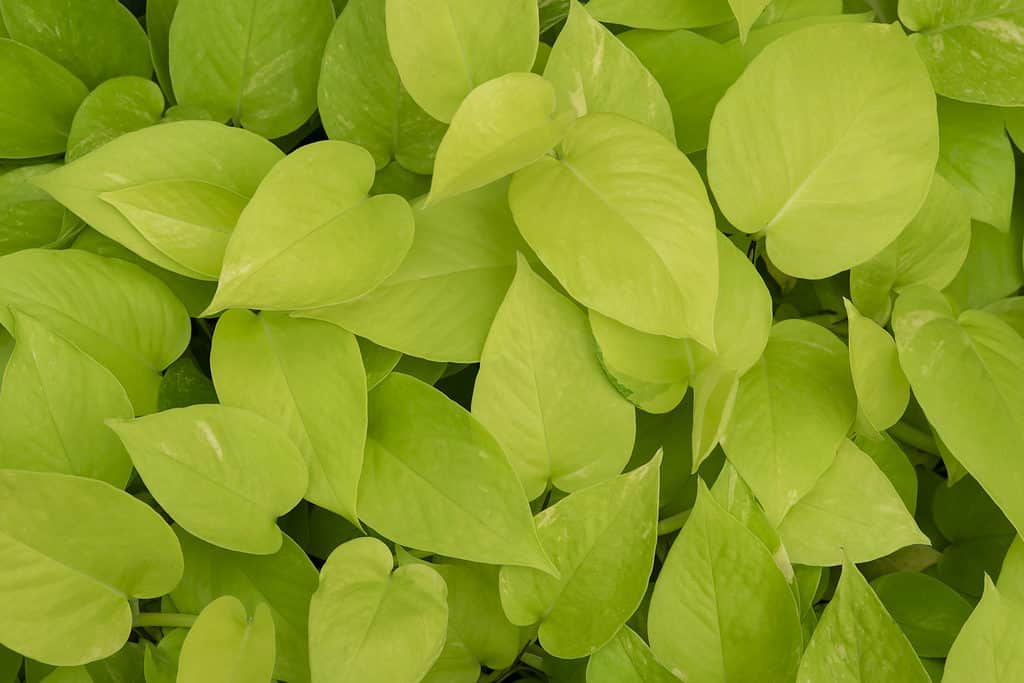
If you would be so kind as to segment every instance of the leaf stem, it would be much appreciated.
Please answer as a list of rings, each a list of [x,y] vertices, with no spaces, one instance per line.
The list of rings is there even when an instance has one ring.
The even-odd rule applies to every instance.
[[[933,455],[941,456],[933,436],[905,423],[896,423],[886,431],[894,438],[917,449]]]
[[[690,514],[691,510],[686,510],[659,521],[657,531],[659,536],[671,533],[680,529],[683,527]]]
[[[136,614],[133,619],[133,627],[189,628],[193,625],[197,617],[195,615],[174,613],[149,612]]]

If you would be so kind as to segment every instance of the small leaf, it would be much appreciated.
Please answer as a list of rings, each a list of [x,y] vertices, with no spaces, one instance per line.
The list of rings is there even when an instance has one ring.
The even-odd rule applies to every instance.
[[[358,345],[351,334],[331,324],[313,320],[292,319],[282,314],[265,313],[257,315],[241,310],[232,310],[220,318],[215,332],[210,361],[217,392],[223,404],[250,410],[279,425],[299,448],[308,464],[309,486],[304,496],[315,504],[339,514],[358,526],[356,498],[365,442],[367,414],[366,381]]]
[[[681,532],[675,540],[656,583],[650,606],[648,628],[652,651],[671,672],[684,680],[705,681],[738,680],[789,680],[796,670],[802,646],[800,620],[792,591],[763,542],[716,502],[702,482],[698,482],[697,503]]]
[[[111,79],[100,84],[84,99],[74,116],[68,135],[66,161],[70,162],[87,154],[120,135],[153,125],[159,121],[163,113],[165,104],[163,95],[158,86],[150,80],[134,76],[125,76]]]
[[[403,84],[411,96],[428,113],[441,122],[449,122],[464,98],[476,87],[506,73],[530,71],[537,50],[539,29],[538,4],[536,0],[504,0],[499,3],[483,4],[474,0],[386,0],[386,11],[388,43]]]
[[[882,680],[899,681],[909,683],[929,683],[930,679],[910,644],[855,565],[846,559],[835,596],[825,609],[803,656],[797,678],[798,683],[819,683],[826,680],[838,683],[866,683]]]
[[[878,577],[871,584],[883,604],[921,657],[945,657],[972,610],[972,605],[956,591],[936,578],[925,574],[912,572],[895,572]]]
[[[26,656],[56,666],[73,666],[101,659],[119,650],[130,635],[132,615],[129,599],[157,597],[171,591],[182,575],[182,553],[170,529],[157,513],[139,500],[100,481],[62,474],[0,469],[0,551],[6,559],[0,567],[1,598],[4,608],[0,621],[0,642]]]
[[[394,561],[388,547],[374,538],[361,538],[346,543],[333,552],[321,570],[320,584],[310,604],[310,656],[313,683],[356,681],[368,683],[419,683],[440,654],[444,645],[448,615],[445,580],[426,564],[406,565],[392,572]]]
[[[546,652],[564,659],[584,657],[594,653],[612,638],[636,610],[647,588],[657,540],[657,520],[660,456],[656,456],[650,463],[629,473],[573,493],[537,515],[536,520],[542,545],[558,569],[559,577],[531,568],[506,566],[501,570],[500,585],[502,606],[513,623],[527,625],[539,622],[539,639]]]
[[[541,495],[550,484],[568,493],[616,476],[628,461],[635,431],[634,408],[611,386],[600,366],[584,313],[532,271],[524,258],[520,256],[516,276],[497,315],[485,345],[473,393],[472,414],[491,432],[505,451],[531,501]]]
[[[674,683],[679,680],[657,661],[646,643],[629,626],[623,626],[613,639],[590,657],[587,668],[586,683]]]
[[[515,174],[509,190],[509,202],[522,235],[571,296],[585,306],[640,331],[674,337],[689,336],[713,349],[713,317],[717,292],[700,284],[718,279],[718,259],[713,217],[701,179],[686,157],[661,135],[640,124],[613,114],[591,114],[579,120],[563,140],[560,158],[546,158]]]
[[[274,521],[294,506],[307,489],[306,467],[301,454],[279,427],[252,412],[223,406],[199,405],[167,411],[130,421],[107,421],[127,449],[137,470],[153,496],[179,524],[198,537],[226,548],[256,554],[272,554],[281,547],[281,534]]]
[[[401,373],[393,373],[370,393],[367,445],[359,493],[361,519],[395,543],[453,557],[492,564],[512,564],[548,570],[552,567],[539,541],[521,484],[497,442],[469,413],[432,387]]]
[[[482,187],[540,159],[562,139],[574,120],[572,113],[555,114],[555,90],[548,81],[533,73],[510,73],[479,85],[469,93],[451,118],[451,124],[438,149],[428,203],[433,204],[449,197]]]
[[[844,299],[848,319],[849,351],[851,373],[858,400],[858,407],[872,428],[879,431],[887,429],[896,423],[902,416],[908,405],[910,394],[909,382],[900,367],[895,342],[891,336],[874,321],[861,315],[850,301]]]
[[[572,0],[569,16],[554,45],[544,70],[544,77],[553,84],[557,93],[558,111],[573,112],[578,116],[601,112],[614,113],[648,126],[661,133],[671,142],[676,142],[671,110],[658,82],[631,51],[589,14],[579,2]]]
[[[0,390],[0,421],[4,426],[0,436],[0,467],[49,472],[59,472],[103,480],[118,488],[124,488],[131,473],[131,462],[119,441],[102,423],[106,418],[133,418],[132,406],[122,387],[109,371],[69,342],[48,330],[36,320],[14,310],[16,347],[7,364]]]
[[[726,0],[711,0],[707,2],[681,2],[677,0],[590,0],[586,8],[595,18],[603,22],[624,25],[638,28],[664,30],[710,26],[728,21],[731,16],[730,7]]]
[[[1015,212],[1009,234],[983,223],[974,221],[971,227],[970,247],[960,270],[944,291],[949,296],[962,308],[981,308],[1013,294],[1024,284],[1024,270],[1021,257],[1024,244],[1024,213]]]
[[[31,179],[59,168],[59,164],[37,164],[17,168],[0,173],[0,255],[37,247],[50,248],[62,246],[73,238],[76,230],[68,230],[65,221],[65,209],[45,192],[33,184]]]
[[[274,665],[274,624],[269,608],[264,604],[258,605],[251,618],[247,614],[244,605],[234,596],[223,596],[205,606],[185,638],[180,654],[176,683],[199,683],[212,680],[242,683],[261,683],[271,677]]]
[[[225,0],[213,3],[202,0],[180,0],[169,29],[169,69],[176,97],[181,104],[199,106],[211,113],[216,121],[232,121],[267,138],[281,137],[297,129],[312,115],[316,107],[317,81],[323,49],[334,22],[334,12],[330,0]]]
[[[372,290],[396,270],[413,241],[413,216],[406,201],[394,194],[366,197],[374,178],[374,162],[368,152],[352,144],[338,141],[324,141],[301,147],[272,168],[241,215],[226,249],[218,290],[208,314],[230,307],[275,310],[305,309],[340,303],[360,296]]]
[[[188,633],[188,629],[168,629],[155,647],[147,643],[144,659],[144,671],[145,683],[176,683],[179,657],[184,640]]]

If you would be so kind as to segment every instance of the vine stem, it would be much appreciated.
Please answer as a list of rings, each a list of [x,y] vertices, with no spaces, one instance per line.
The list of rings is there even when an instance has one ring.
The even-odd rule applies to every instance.
[[[152,612],[136,614],[133,620],[133,627],[190,628],[194,623],[197,617],[194,615],[187,614]]]

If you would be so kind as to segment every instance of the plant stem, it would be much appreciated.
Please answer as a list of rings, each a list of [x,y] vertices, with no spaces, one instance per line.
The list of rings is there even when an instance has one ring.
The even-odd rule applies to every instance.
[[[689,516],[691,511],[687,511],[681,512],[659,521],[657,531],[659,536],[671,533],[682,528]]]
[[[152,612],[136,614],[133,620],[133,627],[190,628],[194,623],[197,617],[194,615],[187,614]]]
[[[897,423],[887,430],[890,435],[897,440],[905,443],[917,449],[933,455],[941,455],[932,436],[920,430],[905,423]]]

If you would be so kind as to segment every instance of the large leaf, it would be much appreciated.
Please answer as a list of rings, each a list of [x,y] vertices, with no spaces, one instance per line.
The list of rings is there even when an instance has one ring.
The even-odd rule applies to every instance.
[[[412,100],[402,85],[388,48],[385,17],[385,0],[351,0],[341,14],[327,42],[318,83],[319,114],[329,138],[348,141],[363,147],[372,154],[378,170],[394,159],[404,167],[418,173],[431,173],[436,151],[445,130],[444,125],[429,116]]]
[[[584,657],[594,653],[614,636],[638,607],[647,588],[657,540],[657,528],[660,455],[646,465],[616,478],[573,493],[537,515],[536,520],[542,545],[558,569],[558,578],[532,568],[504,567],[501,572],[500,586],[502,604],[512,623],[527,625],[539,622],[539,639],[546,652],[564,659]]]
[[[74,235],[74,231],[66,229],[64,208],[31,182],[32,178],[45,174],[59,167],[57,164],[36,164],[22,167],[0,173],[0,255],[36,247],[55,247],[63,245]]]
[[[155,409],[161,370],[179,356],[187,344],[190,333],[188,316],[181,304],[163,284],[134,265],[77,250],[60,251],[26,250],[0,258],[0,323],[9,330],[13,329],[13,318],[10,309],[15,308],[35,318],[107,367],[124,386],[138,414],[150,412]]]
[[[120,649],[130,634],[132,619],[131,598],[154,598],[169,592],[182,576],[182,554],[172,532],[159,515],[145,504],[103,482],[63,474],[0,470],[0,549],[5,560],[0,567],[0,598],[4,606],[0,620],[0,642],[28,657],[54,665],[72,666],[104,658]]]
[[[1024,7],[1014,0],[899,0],[899,17],[901,22],[916,33],[910,37],[930,72],[936,90],[939,94],[959,100],[1004,106],[1024,106]]]
[[[34,319],[14,310],[16,347],[7,364],[0,392],[0,467],[39,471],[60,472],[103,480],[118,488],[124,488],[131,473],[131,462],[117,438],[102,424],[106,418],[133,418],[132,406],[122,387],[110,372],[69,342],[48,330]]]
[[[713,348],[713,319],[717,291],[705,285],[718,279],[718,263],[713,216],[701,178],[685,156],[668,140],[645,126],[614,114],[591,114],[579,120],[562,142],[560,159],[548,157],[514,175],[508,197],[519,230],[540,258],[572,296],[587,307],[640,331],[674,337],[690,336]]]
[[[101,148],[37,180],[39,185],[102,234],[122,244],[144,258],[161,267],[193,278],[216,280],[181,263],[163,250],[172,245],[181,248],[193,244],[196,239],[209,237],[186,221],[173,220],[190,212],[201,213],[205,207],[198,197],[191,197],[191,191],[203,183],[216,194],[249,198],[270,169],[283,155],[274,145],[256,135],[209,121],[180,121],[124,134]],[[158,208],[157,211],[126,217],[111,200],[118,201],[119,192],[143,186],[165,190],[175,189],[175,182],[188,182],[187,192],[178,184],[180,200]],[[138,212],[147,207],[136,202],[129,202]],[[164,217],[159,208],[173,211]],[[150,240],[156,236],[160,240],[157,245]],[[136,224],[135,220],[146,219],[146,223]],[[159,192],[153,200],[164,197]]]
[[[813,488],[817,480],[831,466],[838,448],[853,423],[856,412],[856,397],[851,379],[846,347],[832,333],[809,321],[787,320],[774,325],[762,359],[741,378],[730,422],[722,440],[727,456],[764,506],[772,523],[778,523],[792,506]]]
[[[634,409],[610,384],[601,367],[584,312],[552,288],[520,256],[516,276],[495,319],[483,351],[480,369],[473,391],[472,413],[495,437],[504,450],[531,500],[541,495],[550,483],[564,491],[574,491],[610,478],[621,472],[630,456],[635,430]]]
[[[945,657],[972,610],[972,605],[959,593],[941,581],[927,574],[912,572],[894,572],[875,579],[872,583],[872,587],[885,607],[903,631],[920,657]]]
[[[223,595],[233,595],[244,604],[247,612],[252,613],[264,602],[274,618],[276,646],[275,678],[294,683],[309,681],[309,669],[307,643],[309,602],[317,586],[317,572],[307,556],[291,539],[285,536],[280,550],[270,555],[253,555],[228,551],[206,544],[175,527],[185,559],[184,575],[169,597],[176,607],[186,613],[198,613],[208,604]]]
[[[981,601],[968,619],[952,647],[947,660],[943,680],[948,683],[964,683],[983,680],[995,683],[1009,683],[1020,679],[1024,674],[1024,629],[1024,605],[1019,596],[1002,592],[993,585],[990,579],[986,579],[985,591]]]
[[[897,350],[893,338],[872,319],[862,316],[850,301],[844,299],[848,320],[848,338],[851,373],[858,400],[859,411],[873,429],[878,431],[888,429],[901,418],[908,405],[910,394],[909,384],[899,364]]]
[[[152,73],[147,37],[140,24],[128,9],[117,0],[91,0],[85,3],[78,0],[1,0],[0,8],[6,28],[12,39],[37,50],[73,72],[90,90],[109,79],[119,76],[137,76],[149,79]]]
[[[767,547],[747,527],[719,505],[702,483],[698,483],[697,502],[680,534],[674,542],[655,585],[648,618],[648,630],[652,649],[659,661],[684,680],[702,681],[745,680],[791,680],[796,670],[802,646],[800,619],[793,593]]]
[[[367,445],[359,493],[361,519],[396,543],[453,557],[494,564],[512,564],[548,570],[552,567],[538,538],[523,489],[509,461],[494,438],[469,413],[435,389],[402,373],[393,373],[370,393]]]
[[[488,81],[473,89],[466,97],[452,117],[451,124],[438,149],[428,203],[435,203],[449,197],[484,186],[538,160],[550,151],[563,137],[575,118],[571,112],[556,113],[555,90],[547,80],[533,73],[511,73]]]
[[[229,549],[258,554],[274,554],[281,546],[281,532],[274,522],[301,499],[307,488],[306,466],[298,449],[278,426],[248,411],[216,405],[199,405],[166,411],[131,421],[107,421],[125,445],[140,476],[153,496],[182,527],[198,537]]]
[[[956,317],[945,298],[931,290],[915,287],[897,300],[893,321],[900,361],[917,399],[935,430],[953,455],[989,494],[1018,530],[1024,529],[1024,499],[1019,494],[1024,482],[1024,462],[1020,456],[1024,447],[1024,340],[1009,326],[988,312],[970,310]]]
[[[601,21],[639,28],[665,30],[717,25],[727,21],[731,18],[730,6],[725,0],[696,1],[689,0],[590,0],[587,6],[588,12]]]
[[[262,683],[271,677],[275,659],[273,618],[266,604],[259,604],[250,618],[245,607],[235,596],[223,596],[204,607],[185,638],[180,654],[176,683],[201,683],[212,680],[236,683]]]
[[[322,53],[334,21],[334,12],[330,0],[224,0],[212,3],[205,0],[179,0],[171,25],[169,39],[169,70],[178,103],[202,107],[216,120],[233,122],[269,138],[280,137],[297,129],[314,113],[317,101],[317,84]]]
[[[763,50],[721,100],[712,119],[708,155],[709,181],[724,216],[741,231],[766,235],[768,254],[775,266],[791,276],[816,279],[829,276],[870,259],[897,236],[918,211],[930,186],[938,151],[938,134],[934,95],[925,70],[899,27],[862,24],[834,24],[801,30],[777,40]]]
[[[97,86],[83,101],[76,112],[68,134],[66,161],[70,162],[88,153],[119,136],[158,123],[163,113],[165,104],[164,97],[158,85],[147,79],[134,76],[127,76],[110,79]]]
[[[84,84],[65,68],[31,48],[0,36],[0,158],[31,158],[61,153],[66,147],[67,137],[76,109],[88,92]]]
[[[937,171],[953,184],[967,199],[973,219],[987,223],[1004,231],[1009,231],[1014,192],[1015,173],[1013,147],[1005,132],[1002,109],[965,103],[939,98],[940,153]],[[1022,23],[1020,36],[1024,41],[1024,23]]]
[[[572,0],[569,16],[554,45],[544,70],[544,77],[555,85],[559,111],[574,111],[579,117],[591,113],[606,112],[615,113],[648,126],[660,132],[671,141],[675,143],[675,130],[671,110],[658,82],[631,51],[589,14],[579,2]]]
[[[843,563],[843,568],[836,594],[825,609],[803,656],[797,678],[798,683],[818,683],[825,681],[840,683],[868,683],[876,681],[899,681],[903,683],[929,683],[930,679],[910,644],[855,565],[848,560]]]
[[[340,303],[368,293],[396,270],[412,244],[414,228],[413,215],[406,201],[397,195],[367,196],[374,178],[374,163],[370,154],[360,147],[342,141],[324,141],[301,147],[272,168],[242,213],[226,249],[218,290],[208,312],[215,312],[228,307],[288,310],[311,308]]]
[[[891,294],[914,285],[924,285],[940,289],[951,283],[965,261],[971,241],[971,225],[968,205],[963,195],[940,175],[936,175],[924,204],[918,213],[894,241],[869,260],[853,268],[850,274],[850,286],[853,303],[863,314],[882,324],[889,318],[891,307]]]
[[[675,683],[679,680],[657,661],[647,644],[628,626],[623,626],[615,637],[589,658],[586,676],[586,683]]]
[[[425,563],[406,565],[393,572],[394,560],[388,547],[376,539],[362,538],[346,543],[333,552],[321,570],[320,584],[310,604],[310,657],[313,683],[356,681],[368,683],[419,683],[439,656],[444,645],[448,617],[447,590],[443,578]]]
[[[842,564],[844,553],[852,562],[866,562],[883,557],[901,548],[915,544],[929,544],[928,538],[918,528],[912,516],[889,480],[872,460],[851,441],[843,441],[830,468],[820,476],[813,488],[790,509],[777,528],[793,562],[820,567]]]
[[[503,0],[497,3],[482,3],[475,0],[386,0],[387,35],[391,53],[404,86],[415,101],[438,121],[448,122],[468,93],[480,84],[507,73],[530,71],[537,50],[539,27],[538,4],[536,0]]]
[[[285,429],[304,455],[309,468],[309,487],[305,494],[307,499],[356,523],[356,497],[365,441],[367,414],[366,379],[358,345],[351,334],[331,324],[314,320],[293,319],[281,314],[267,313],[258,315],[242,310],[233,310],[222,316],[215,330],[210,361],[217,392],[223,404],[252,410]]]
[[[415,207],[416,232],[407,256],[398,269],[375,290],[355,301],[301,314],[332,322],[378,344],[416,357],[445,362],[478,362],[489,329],[514,275],[517,249],[524,247],[516,231],[506,198],[508,183],[502,181],[427,208]]]

